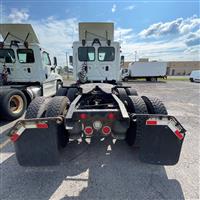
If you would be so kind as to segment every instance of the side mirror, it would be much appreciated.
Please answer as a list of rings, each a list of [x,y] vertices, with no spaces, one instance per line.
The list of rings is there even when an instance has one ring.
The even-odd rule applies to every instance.
[[[69,56],[69,61],[70,65],[73,65],[73,56]]]
[[[121,59],[120,64],[123,65],[124,65],[124,56],[121,56]]]
[[[57,58],[55,57],[53,57],[53,62],[54,60],[53,64],[56,68],[57,65]]]

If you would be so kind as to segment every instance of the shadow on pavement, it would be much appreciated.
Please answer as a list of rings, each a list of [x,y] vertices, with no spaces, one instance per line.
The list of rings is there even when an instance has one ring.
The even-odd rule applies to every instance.
[[[3,120],[0,119],[0,127],[7,125],[10,123],[11,123],[11,121],[7,121]]]
[[[2,187],[0,191],[1,199],[30,199],[28,200],[37,199],[60,199],[64,200],[71,199],[135,199],[184,199],[183,192],[180,184],[177,180],[173,180],[168,179],[164,166],[148,165],[150,164],[141,163],[138,158],[138,149],[127,146],[124,141],[117,141],[114,145],[112,140],[108,138],[101,142],[98,138],[93,138],[90,145],[85,142],[81,142],[79,145],[76,141],[70,143],[61,153],[61,165],[54,167],[25,168],[18,165],[14,155],[2,163],[1,167]]]

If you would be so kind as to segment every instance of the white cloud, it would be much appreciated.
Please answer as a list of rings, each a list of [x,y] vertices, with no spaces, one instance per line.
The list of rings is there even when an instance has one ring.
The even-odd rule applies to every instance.
[[[58,62],[61,66],[66,64],[66,53],[67,51],[69,55],[70,54],[72,53],[72,45],[73,41],[78,40],[78,28],[77,30],[78,24],[78,20],[75,18],[71,18],[67,19],[59,20],[52,16],[44,20],[38,21],[30,21],[36,33],[37,34],[42,46],[49,51],[50,54],[55,56],[58,58]]]
[[[147,29],[145,29],[139,33],[139,36],[144,37],[142,38],[151,37],[156,37],[173,34],[184,34],[189,32],[193,30],[200,25],[200,18],[196,17],[198,16],[192,16],[194,17],[184,19],[182,18],[178,18],[172,21],[166,22],[165,23],[161,22],[150,25]]]
[[[125,56],[126,60],[130,61],[134,60],[134,52],[137,51],[138,58],[147,57],[151,59],[149,60],[158,60],[169,61],[171,60],[176,61],[181,60],[179,61],[188,60],[199,60],[199,49],[200,45],[192,46],[187,46],[185,42],[189,34],[179,37],[175,38],[171,40],[167,40],[165,39],[157,41],[143,41],[137,42],[138,38],[134,38],[136,42],[131,42],[125,43],[121,45],[122,49],[122,52]]]
[[[137,51],[137,54],[138,58],[144,58],[142,57],[148,58],[151,60],[160,60],[164,61],[177,60],[181,60],[181,58],[185,58],[183,59],[185,60],[189,59],[189,55],[188,57],[184,57],[184,54],[180,51],[184,51],[182,49],[175,47],[166,46],[163,44],[158,45],[159,49],[156,47],[154,46],[158,44],[152,43],[134,43],[136,44],[124,45],[122,48],[122,53],[124,54],[127,61],[133,61],[134,59],[134,52]],[[177,53],[178,51],[178,55]]]
[[[116,4],[113,4],[112,9],[111,8],[112,13],[116,12],[116,6],[117,8]]]
[[[134,5],[130,5],[130,6],[125,7],[125,10],[132,10],[136,7]]]
[[[133,30],[129,28],[130,29],[126,29],[118,27],[117,27],[114,32],[115,40],[120,42],[122,44],[128,43],[134,36],[133,34]]]
[[[181,24],[180,29],[180,33],[185,34],[183,33],[187,33],[189,32],[196,27],[199,27],[200,25],[200,18],[199,18],[195,15],[191,17],[186,19],[184,22],[184,23]]]
[[[162,32],[166,32],[172,29],[175,31],[176,29],[180,30],[184,29],[185,34],[179,34],[172,40],[166,40],[166,38],[162,37],[162,40],[158,38],[160,40],[154,41],[152,40],[147,42],[146,40],[141,39],[141,37],[130,28],[116,27],[115,32],[115,40],[119,41],[121,42],[122,52],[125,56],[126,60],[134,60],[134,51],[138,51],[138,57],[148,57],[153,60],[199,60],[198,52],[199,53],[198,49],[200,45],[194,45],[196,41],[193,40],[199,35],[200,35],[200,31],[194,32],[188,30],[194,29],[190,27],[196,27],[198,23],[198,17],[194,16],[185,20],[181,18],[174,20],[172,27],[168,24],[164,23],[165,25],[163,28],[163,23],[152,24],[152,29],[147,33],[150,35],[157,35],[156,29],[161,29],[162,26]],[[52,56],[56,56],[58,59],[58,64],[64,66],[66,62],[66,51],[68,54],[72,54],[72,42],[78,40],[78,24],[79,20],[76,18],[58,19],[53,16],[49,16],[48,18],[39,20],[29,20],[29,17],[25,17],[28,19],[26,21],[21,19],[22,22],[31,23],[41,43],[41,46],[45,48]],[[178,24],[182,23],[182,26],[177,26],[181,28],[178,28],[173,24]],[[10,16],[14,12],[10,12],[12,13],[7,15]],[[192,22],[192,26],[188,21]],[[28,12],[25,13],[29,16]],[[181,22],[186,21],[185,23]]]
[[[195,33],[189,33],[185,41],[186,45],[190,47],[191,46],[195,46],[200,44],[200,30]]]
[[[29,19],[29,15],[27,10],[23,9],[19,9],[21,10],[14,8],[10,11],[12,12],[8,15],[8,20],[12,23],[22,23],[28,20]]]

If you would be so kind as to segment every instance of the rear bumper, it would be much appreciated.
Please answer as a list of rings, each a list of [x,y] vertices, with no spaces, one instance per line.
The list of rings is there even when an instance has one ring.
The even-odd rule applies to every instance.
[[[21,120],[17,122],[10,132],[9,135],[10,138],[14,143],[16,154],[19,164],[27,166],[36,166],[55,165],[59,164],[58,132],[59,134],[62,130],[64,134],[68,134],[71,130],[66,131],[64,124],[64,117],[60,116],[61,117],[45,118],[35,119]],[[142,124],[143,129],[140,144],[139,157],[141,161],[152,164],[165,165],[173,165],[178,162],[181,151],[182,144],[184,140],[186,131],[174,116],[159,115],[139,114],[130,116],[129,120],[134,120],[132,121],[137,122],[137,118],[141,117],[145,118],[143,126]],[[129,121],[124,120],[124,124],[119,125],[114,128],[116,132],[120,133],[121,135],[125,135],[126,130],[129,126]],[[124,137],[117,137],[113,133],[112,136],[118,139],[124,139]],[[125,127],[124,129],[121,127]]]
[[[96,134],[98,134],[101,136],[108,136],[110,133],[114,139],[125,139],[126,133],[130,123],[130,119],[127,115],[127,117],[123,117],[121,116],[121,112],[117,109],[106,109],[98,110],[92,109],[90,110],[78,110],[74,111],[72,117],[68,118],[66,118],[66,130],[67,130],[69,134],[69,138],[73,139],[77,139],[81,137],[83,134],[87,137],[90,137]],[[109,134],[104,134],[103,129],[105,127],[109,127],[111,131],[110,132]],[[90,126],[92,130],[92,134],[86,134],[88,133],[84,130]],[[98,122],[99,126],[97,127],[95,126]]]

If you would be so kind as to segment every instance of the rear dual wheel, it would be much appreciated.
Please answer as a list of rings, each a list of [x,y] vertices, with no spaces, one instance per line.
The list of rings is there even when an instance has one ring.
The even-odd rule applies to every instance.
[[[55,117],[66,114],[69,106],[69,100],[67,97],[61,96],[57,96],[52,98],[39,97],[35,98],[30,104],[27,110],[25,117],[27,119],[35,118],[50,117]],[[67,144],[69,140],[68,135],[65,129],[64,124],[63,124],[59,126],[58,131],[58,135],[59,147],[65,147]]]
[[[50,101],[47,107],[46,113],[45,116],[48,117],[56,117],[61,115],[65,116],[67,113],[70,102],[68,98],[64,96],[54,96]],[[66,125],[62,124],[58,127],[58,133],[57,131],[58,137],[58,142],[59,147],[63,148],[67,145],[69,141],[69,137],[67,131],[65,130],[65,126]]]
[[[132,120],[130,121],[130,125],[127,131],[126,136],[126,141],[129,146],[131,146],[137,141],[139,141],[143,130],[144,120],[145,122],[146,118],[142,116],[138,117],[137,116],[137,121]],[[140,114],[146,114],[148,113],[147,108],[145,103],[141,97],[131,96],[130,95],[131,105],[132,103],[132,108],[131,113]]]
[[[150,97],[142,96],[142,98],[144,101],[147,107],[149,115],[150,114],[160,114],[167,115],[168,113],[166,108],[161,100],[155,97]]]
[[[131,113],[134,114],[134,113],[139,114],[161,114],[166,115],[168,114],[166,108],[162,102],[162,101],[157,98],[153,97],[148,97],[144,96],[140,97],[136,97],[130,96],[130,97],[132,104],[132,108]],[[134,143],[139,144],[141,136],[143,131],[143,127],[145,123],[147,117],[139,116],[136,121],[131,120],[129,129],[128,129],[126,137],[126,141],[128,144],[128,145],[132,146]]]
[[[78,88],[70,88],[62,87],[60,88],[59,88],[56,94],[56,96],[67,96],[71,103],[77,96],[79,91]]]
[[[27,109],[27,111],[25,115],[25,119],[38,118],[45,117],[45,113],[47,108],[47,106],[50,100],[50,98],[40,97],[36,97],[36,98],[32,100],[32,101],[29,105]]]

